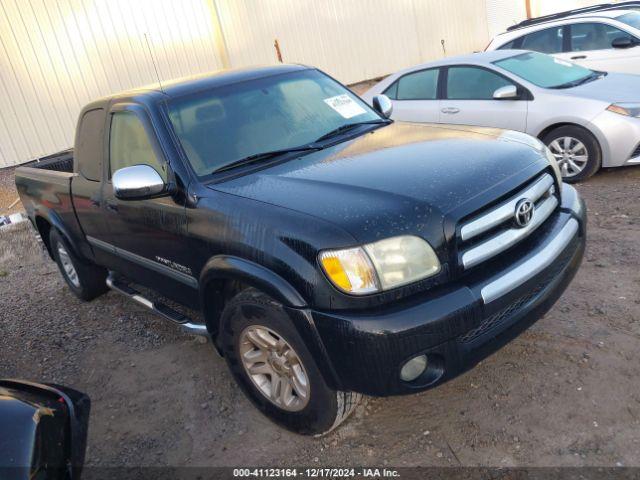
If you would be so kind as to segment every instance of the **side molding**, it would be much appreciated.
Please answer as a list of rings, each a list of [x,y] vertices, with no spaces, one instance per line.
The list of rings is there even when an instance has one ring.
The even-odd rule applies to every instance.
[[[256,263],[235,256],[219,255],[211,258],[204,267],[200,276],[199,284],[204,287],[210,280],[228,279],[241,281],[263,291],[284,305],[295,308],[303,308],[307,306],[306,302],[298,292],[284,279],[275,273]]]

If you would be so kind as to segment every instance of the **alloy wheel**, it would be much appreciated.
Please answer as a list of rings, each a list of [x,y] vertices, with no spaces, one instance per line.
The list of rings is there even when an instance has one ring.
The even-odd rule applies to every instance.
[[[69,254],[65,248],[61,243],[58,243],[57,248],[58,256],[66,277],[75,287],[80,288],[80,281],[76,270],[73,264]]]
[[[549,148],[556,159],[560,168],[563,177],[568,178],[573,177],[581,173],[587,166],[589,159],[589,154],[585,145],[579,140],[573,137],[566,136],[554,139],[549,145]]]
[[[260,392],[276,406],[287,411],[300,411],[308,404],[310,397],[310,390],[309,377],[299,356],[288,342],[275,332],[264,326],[255,325],[246,328],[240,335],[239,344],[240,355],[243,366],[249,377]]]

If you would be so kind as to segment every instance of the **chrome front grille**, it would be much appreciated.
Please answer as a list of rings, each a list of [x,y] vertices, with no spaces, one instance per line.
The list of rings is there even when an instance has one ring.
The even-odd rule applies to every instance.
[[[514,246],[526,238],[546,221],[556,209],[559,203],[552,175],[545,173],[516,194],[500,204],[481,213],[463,224],[460,229],[460,263],[464,269],[472,268]],[[523,226],[518,226],[515,221],[516,210],[523,200],[530,200],[534,206],[533,212],[528,222]]]

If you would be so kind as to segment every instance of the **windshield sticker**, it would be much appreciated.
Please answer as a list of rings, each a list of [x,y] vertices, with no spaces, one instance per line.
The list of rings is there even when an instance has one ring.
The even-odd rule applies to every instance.
[[[573,65],[572,63],[560,59],[554,58],[554,62],[557,64],[567,67],[572,67]]]
[[[346,94],[340,95],[325,99],[324,102],[344,118],[347,119],[366,113],[366,110],[359,105],[351,98]]]

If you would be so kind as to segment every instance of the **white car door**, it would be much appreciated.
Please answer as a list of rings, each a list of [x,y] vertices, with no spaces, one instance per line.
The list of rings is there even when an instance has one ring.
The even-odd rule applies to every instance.
[[[589,69],[623,73],[640,74],[640,42],[631,34],[612,25],[598,22],[584,22],[570,24],[570,51],[556,56],[579,64]],[[614,41],[620,42],[628,38],[628,46],[624,48],[613,48]]]
[[[409,73],[402,76],[387,89],[384,93],[392,99],[393,107],[392,119],[402,121],[428,123],[438,123],[440,115],[440,100],[438,100],[438,87],[439,67]]]
[[[523,94],[520,98],[494,100],[494,92],[503,87],[516,84],[502,75],[483,67],[459,65],[449,67],[445,77],[444,97],[441,103],[440,123],[494,127],[522,131],[526,131],[526,126],[528,103],[527,96]]]

